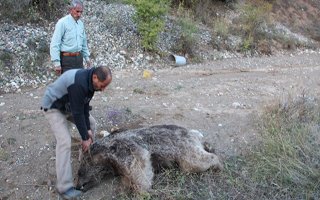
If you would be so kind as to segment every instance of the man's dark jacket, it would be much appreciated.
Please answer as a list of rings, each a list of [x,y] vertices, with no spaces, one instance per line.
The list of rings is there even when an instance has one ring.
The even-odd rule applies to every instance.
[[[64,73],[55,81],[48,86],[45,92],[44,96],[42,100],[42,109],[46,110],[53,109],[57,109],[66,114],[71,112],[76,126],[81,136],[82,140],[86,140],[89,139],[88,130],[90,130],[89,113],[89,103],[92,98],[94,94],[94,89],[92,84],[92,80],[93,68],[89,69],[77,69],[69,70]]]

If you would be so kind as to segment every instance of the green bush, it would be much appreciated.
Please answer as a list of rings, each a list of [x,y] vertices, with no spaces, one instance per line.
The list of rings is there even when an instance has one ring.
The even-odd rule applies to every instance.
[[[181,31],[179,37],[171,51],[184,55],[187,54],[192,57],[194,53],[194,49],[198,48],[197,47],[197,43],[195,35],[198,31],[198,29],[195,23],[194,23],[192,14],[190,14],[189,10],[185,8],[183,4],[180,4],[178,9],[177,12],[177,19],[178,17],[177,24]]]
[[[141,42],[143,47],[147,50],[152,51],[156,51],[156,44],[158,37],[159,33],[163,30],[165,21],[165,18],[164,18],[168,11],[170,0],[131,0],[127,2],[134,4],[136,9],[136,13],[134,19],[137,22],[138,30],[141,36]]]
[[[179,51],[183,54],[188,54],[191,56],[193,56],[194,52],[193,52],[197,45],[195,34],[196,34],[198,30],[196,26],[190,18],[180,18],[178,22],[178,23],[181,28],[181,34],[177,47],[181,48],[177,51]]]
[[[252,35],[247,36],[245,39],[244,39],[240,50],[244,52],[248,51],[252,49],[254,45],[253,43],[254,43]]]
[[[219,19],[215,20],[214,25],[214,30],[215,34],[223,38],[227,38],[229,31],[229,25],[225,18],[217,18]]]

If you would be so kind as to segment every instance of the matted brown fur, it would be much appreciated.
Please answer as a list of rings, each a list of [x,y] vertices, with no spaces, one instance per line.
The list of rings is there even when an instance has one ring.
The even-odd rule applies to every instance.
[[[206,151],[203,145],[202,138],[202,134],[198,131],[190,130],[174,125],[159,125],[145,128],[130,130],[110,135],[96,141],[90,148],[90,154],[85,154],[81,162],[78,174],[77,187],[87,190],[100,182],[108,174],[113,173],[120,176],[123,184],[137,192],[148,191],[151,187],[154,173],[161,169],[176,166],[185,172],[202,172],[212,167],[221,170],[223,167],[217,155],[211,152]]]

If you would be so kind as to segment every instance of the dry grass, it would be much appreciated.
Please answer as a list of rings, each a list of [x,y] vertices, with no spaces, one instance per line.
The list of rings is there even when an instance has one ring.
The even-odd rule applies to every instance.
[[[129,195],[123,193],[119,195],[119,199],[207,199],[320,199],[320,147],[319,142],[320,106],[317,100],[306,96],[302,96],[297,99],[291,100],[268,107],[259,121],[259,128],[261,135],[261,141],[244,155],[225,158],[225,167],[224,171],[217,173],[211,169],[205,173],[193,174],[188,174],[175,170],[165,170],[156,176],[152,192],[135,196]]]
[[[261,130],[262,142],[253,154],[248,157],[248,167],[254,170],[250,175],[252,180],[260,185],[264,186],[271,191],[272,196],[279,197],[300,199],[319,198],[320,181],[319,180],[320,176],[319,165],[320,155],[318,130],[319,130],[320,117],[319,113],[320,109],[317,101],[304,95],[296,99],[288,101],[284,104],[279,104],[268,109],[261,122]]]

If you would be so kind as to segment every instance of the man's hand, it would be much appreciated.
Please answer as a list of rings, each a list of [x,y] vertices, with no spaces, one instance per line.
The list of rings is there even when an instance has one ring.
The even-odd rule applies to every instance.
[[[59,75],[57,76],[61,75],[62,71],[62,70],[61,66],[58,66],[54,68],[54,69],[56,73],[56,75]]]
[[[90,146],[93,142],[93,140],[94,136],[92,131],[90,130],[88,130],[88,133],[89,139],[85,141],[82,141],[82,148],[83,152],[85,152],[89,150]]]
[[[89,150],[90,146],[93,142],[93,141],[90,137],[88,140],[82,141],[82,144],[81,142],[83,152],[87,152]]]
[[[91,64],[90,60],[87,60],[86,63],[86,68],[89,69],[91,68]]]

